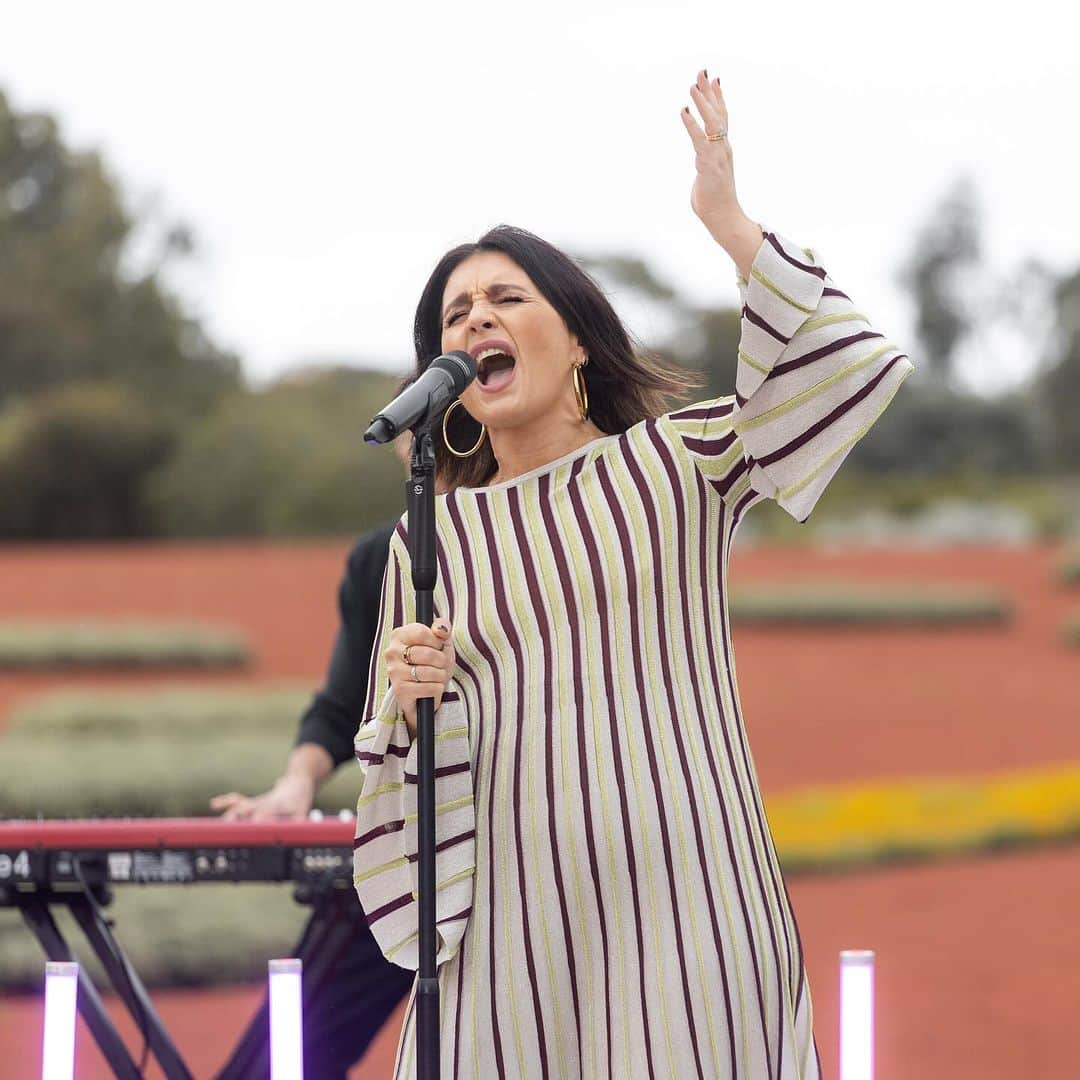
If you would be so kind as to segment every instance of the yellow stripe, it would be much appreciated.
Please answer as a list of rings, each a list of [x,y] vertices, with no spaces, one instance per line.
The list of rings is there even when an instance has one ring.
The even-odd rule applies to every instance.
[[[437,884],[436,889],[436,893],[462,881],[471,878],[475,872],[475,868],[470,866]],[[413,900],[418,901],[418,892],[414,891],[411,894]]]
[[[871,364],[886,353],[897,349],[893,344],[886,343],[866,356],[848,365],[800,393],[774,407],[752,418],[736,422],[734,426],[736,431],[740,433],[745,430],[760,426],[769,422],[801,406],[838,382]]]
[[[382,795],[401,790],[404,785],[400,782],[388,782],[381,785],[374,791],[367,795],[360,796],[357,803],[357,808],[367,805]]]
[[[738,358],[744,362],[749,366],[760,373],[768,375],[770,369],[765,365],[758,362],[740,348],[737,353]]]
[[[849,321],[862,321],[869,324],[869,319],[861,313],[852,311],[853,312],[842,312],[820,317],[815,319],[807,320],[796,332],[795,336],[801,336],[813,330],[832,324]]]
[[[880,417],[891,401],[902,382],[913,369],[910,365],[902,375],[899,381],[890,387],[884,401],[873,417],[848,439],[824,458],[812,471],[797,482],[779,492],[778,498],[789,498],[804,488],[832,462],[839,456],[846,452],[867,433]]]
[[[473,799],[473,795],[471,793],[456,800],[436,806],[436,816],[461,808],[472,803]],[[418,814],[413,813],[405,816],[405,823],[417,821]]]
[[[353,879],[354,885],[378,875],[388,870],[407,865],[407,860],[405,856],[399,856],[399,857],[369,869],[361,873],[354,874]]]
[[[458,736],[468,736],[468,726],[461,726],[459,727],[447,730],[435,735],[435,741],[438,742]]]
[[[811,315],[816,309],[816,307],[808,307],[799,303],[782,290],[761,271],[753,266],[751,269],[752,276],[773,293],[788,304],[798,310]]]

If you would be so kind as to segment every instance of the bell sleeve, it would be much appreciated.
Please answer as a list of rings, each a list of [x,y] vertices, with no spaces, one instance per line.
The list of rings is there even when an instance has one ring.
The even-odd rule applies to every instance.
[[[911,360],[880,332],[831,279],[813,251],[765,229],[764,239],[752,263],[749,279],[737,278],[742,305],[734,396],[699,403],[667,415],[695,464],[730,506],[741,511],[757,497],[771,497],[799,522],[804,522],[851,449],[871,428],[913,368]]]
[[[407,549],[400,530],[392,536],[380,607],[379,626],[370,666],[365,720],[355,736],[355,754],[364,774],[357,806],[353,872],[355,888],[374,936],[387,959],[406,969],[418,969],[418,915],[417,742],[412,741],[389,682],[384,655],[393,628],[415,621],[414,594],[409,584]],[[451,958],[459,947],[471,912],[475,863],[475,825],[468,718],[459,685],[452,677],[435,713],[436,893],[437,965]]]

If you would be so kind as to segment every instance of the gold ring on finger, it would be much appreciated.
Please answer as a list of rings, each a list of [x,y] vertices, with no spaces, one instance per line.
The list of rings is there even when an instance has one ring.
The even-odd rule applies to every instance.
[[[420,682],[417,672],[417,668],[414,663],[411,667],[411,673],[413,681]]]
[[[409,665],[412,663],[410,659],[410,650],[413,645],[405,645],[403,652],[403,660],[405,664]]]
[[[708,141],[718,141],[727,137],[727,131],[725,128],[724,130],[714,134],[707,133],[706,137]]]

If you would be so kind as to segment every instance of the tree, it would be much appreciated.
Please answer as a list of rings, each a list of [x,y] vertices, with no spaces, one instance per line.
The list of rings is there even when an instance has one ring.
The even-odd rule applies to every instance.
[[[152,401],[166,414],[185,415],[202,410],[224,392],[241,384],[238,358],[216,348],[162,282],[162,263],[134,275],[125,271],[125,260],[138,225],[124,210],[120,193],[96,152],[75,152],[64,146],[55,119],[42,113],[16,113],[0,92],[0,404],[72,380],[114,379]],[[190,239],[184,227],[174,227],[167,233],[166,256],[180,256],[190,249]]]
[[[62,140],[55,119],[42,113],[17,113],[0,92],[0,538],[93,538],[137,536],[155,532],[154,520],[144,499],[146,477],[163,463],[186,423],[242,384],[238,358],[217,348],[164,284],[162,272],[169,260],[191,252],[191,236],[183,226],[170,226],[155,264],[133,273],[128,267],[131,244],[141,226],[125,212],[120,192],[96,153],[71,151]]]
[[[1062,467],[1074,472],[1080,469],[1080,268],[1061,278],[1054,291],[1056,341],[1052,363],[1042,380],[1043,396],[1049,415],[1056,462]]]

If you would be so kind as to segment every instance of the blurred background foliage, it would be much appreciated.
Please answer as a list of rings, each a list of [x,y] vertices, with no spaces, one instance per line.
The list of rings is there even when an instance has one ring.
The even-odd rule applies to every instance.
[[[389,451],[367,451],[359,440],[363,426],[393,392],[399,376],[361,367],[310,367],[259,389],[246,384],[240,358],[214,343],[168,285],[169,269],[195,251],[191,231],[177,223],[161,230],[151,255],[133,268],[148,225],[125,210],[121,188],[96,153],[69,149],[51,115],[15,112],[0,92],[0,539],[25,541],[183,536],[283,536],[356,533],[399,514],[403,471]],[[1057,275],[1030,258],[998,281],[985,268],[977,191],[963,177],[945,192],[897,272],[915,310],[916,340],[905,344],[918,370],[870,435],[854,450],[843,479],[826,496],[809,532],[855,507],[908,516],[942,498],[1005,501],[1028,519],[1035,534],[1057,535],[1076,521],[1080,446],[1080,270]],[[703,372],[702,398],[732,392],[740,313],[735,307],[695,307],[632,252],[577,257],[610,293],[649,305],[672,331],[644,344],[652,352]],[[992,396],[972,389],[980,351],[990,331],[1002,331],[1025,352],[1026,381]],[[766,507],[752,528],[781,536],[799,531]],[[412,362],[403,356],[398,367],[403,375]]]

